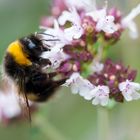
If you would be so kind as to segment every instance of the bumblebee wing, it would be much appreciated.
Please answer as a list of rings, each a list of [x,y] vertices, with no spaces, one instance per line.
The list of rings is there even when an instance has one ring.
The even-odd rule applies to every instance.
[[[26,118],[28,118],[29,122],[31,122],[31,113],[30,109],[29,102],[24,96],[18,96],[18,101],[22,111],[22,116]],[[22,92],[22,94],[23,94],[23,93]]]
[[[23,111],[23,115],[28,117],[29,121],[30,123],[31,121],[31,112],[29,102],[27,96],[25,91],[24,93],[24,89],[23,86],[24,88],[25,78],[21,77],[23,78],[19,79],[19,89],[18,87],[19,101],[20,105]]]

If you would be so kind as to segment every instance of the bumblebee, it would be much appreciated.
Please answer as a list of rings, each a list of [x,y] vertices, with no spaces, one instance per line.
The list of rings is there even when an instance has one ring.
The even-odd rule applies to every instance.
[[[38,34],[33,34],[26,37],[24,37],[10,44],[7,49],[6,52],[4,59],[3,68],[4,66],[4,73],[9,79],[13,81],[14,84],[17,88],[20,95],[24,96],[28,100],[34,101],[37,102],[41,102],[46,101],[49,97],[53,95],[56,89],[65,82],[66,78],[62,78],[57,80],[53,79],[59,74],[56,72],[45,72],[43,71],[43,67],[47,65],[51,65],[51,63],[49,59],[45,59],[40,57],[43,52],[46,51],[50,51],[48,50],[50,49],[43,45],[43,43]],[[49,39],[45,41],[53,41]]]

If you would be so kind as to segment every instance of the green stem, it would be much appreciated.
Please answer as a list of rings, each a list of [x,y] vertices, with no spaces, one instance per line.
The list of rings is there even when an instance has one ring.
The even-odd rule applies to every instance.
[[[97,109],[97,139],[100,140],[110,140],[110,133],[111,135],[109,124],[109,110],[107,108],[99,107]]]
[[[94,59],[94,63],[99,62],[102,60],[103,48],[103,46],[99,46],[101,47],[98,47],[98,52],[95,58]]]
[[[46,139],[53,140],[69,140],[63,136],[51,123],[50,124],[48,120],[47,122],[47,118],[46,120],[43,116],[40,115],[37,115],[34,120],[35,127],[36,125],[45,137],[46,135]]]

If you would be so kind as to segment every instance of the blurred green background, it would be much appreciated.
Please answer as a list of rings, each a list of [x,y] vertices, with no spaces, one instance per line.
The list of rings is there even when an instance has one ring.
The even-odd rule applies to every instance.
[[[86,101],[81,97],[77,95],[72,95],[68,89],[60,89],[57,95],[53,99],[48,102],[41,105],[39,111],[31,117],[33,120],[31,129],[28,122],[22,121],[5,126],[0,123],[0,140],[40,140],[96,140],[97,138],[98,125],[97,121],[98,121],[97,113],[98,107],[91,104],[91,102]],[[4,52],[9,43],[18,38],[29,34],[34,32],[38,30],[39,25],[41,17],[49,13],[50,1],[48,0],[42,0],[38,1],[32,0],[0,0],[0,59],[2,63]],[[109,127],[109,136],[111,140],[140,140],[140,101],[134,101],[132,102],[126,102],[123,104],[119,104],[112,109],[108,110],[108,114],[103,112],[105,119],[108,119]],[[122,37],[118,44],[110,49],[110,56],[115,60],[122,60],[127,65],[129,65],[138,70],[138,74],[137,81],[140,81],[140,64],[139,60],[140,56],[140,37],[136,40],[130,39],[126,31]],[[139,0],[109,0],[109,6],[114,5],[120,9],[126,14],[134,7],[140,2]],[[136,20],[139,28],[140,26],[140,15]],[[100,123],[100,125],[105,125],[106,123],[103,119]],[[100,0],[99,3],[103,3],[103,0]],[[140,27],[139,30],[140,33]]]

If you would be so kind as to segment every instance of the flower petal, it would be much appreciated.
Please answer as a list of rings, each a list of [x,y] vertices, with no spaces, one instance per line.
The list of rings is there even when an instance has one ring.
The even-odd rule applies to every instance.
[[[84,32],[82,27],[81,26],[73,25],[69,28],[66,28],[64,31],[66,35],[67,38],[72,41],[74,39],[78,39],[82,36],[83,32]]]
[[[100,100],[100,104],[103,106],[106,106],[108,104],[109,100],[108,98],[102,98],[104,99]]]
[[[123,92],[122,93],[126,101],[132,101],[133,99],[131,95],[132,94],[130,94]]]
[[[119,88],[122,93],[122,94],[127,101],[135,100],[140,98],[140,94],[136,91],[140,90],[140,84],[138,83],[132,82],[128,80],[126,80],[126,81],[119,84]]]
[[[140,99],[140,93],[136,92],[132,94],[132,98],[135,100],[136,100]]]
[[[136,39],[138,36],[138,30],[136,25],[134,21],[133,21],[135,17],[139,14],[140,14],[140,4],[138,4],[138,6],[131,10],[133,11],[129,12],[131,13],[129,14],[124,18],[123,18],[121,22],[124,29],[125,28],[129,28],[130,32],[129,33],[130,37],[133,37],[131,38]]]
[[[65,0],[65,2],[68,8],[69,7],[74,7],[78,10],[82,10],[80,9],[87,11],[91,11],[96,9],[96,0],[85,0],[87,1],[83,0]]]
[[[93,62],[92,69],[93,72],[95,72],[99,73],[103,70],[104,66],[102,63],[97,62]]]
[[[71,90],[73,94],[77,94],[79,92],[79,88],[77,84],[72,84],[71,86]]]
[[[98,98],[94,98],[92,101],[93,106],[94,105],[98,105],[100,102]]]

